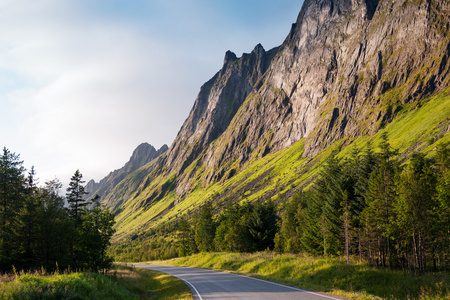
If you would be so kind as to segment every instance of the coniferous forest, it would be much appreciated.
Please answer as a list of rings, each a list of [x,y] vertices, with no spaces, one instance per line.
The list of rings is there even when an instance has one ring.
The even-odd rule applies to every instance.
[[[184,256],[199,252],[253,252],[271,250],[281,253],[307,253],[324,257],[344,256],[349,263],[351,257],[367,262],[371,265],[391,269],[400,269],[421,273],[428,271],[447,271],[450,265],[450,151],[446,144],[437,144],[434,157],[428,157],[419,152],[411,154],[408,160],[402,161],[389,143],[388,136],[384,134],[379,149],[373,149],[369,143],[364,150],[354,149],[350,156],[342,158],[335,153],[328,157],[314,184],[298,193],[286,202],[256,202],[238,203],[230,201],[221,209],[209,202],[193,215],[180,217],[176,223],[167,224],[147,240],[149,244],[126,247],[116,245],[107,253],[114,230],[114,215],[107,209],[102,209],[97,196],[87,202],[81,173],[77,170],[71,179],[65,198],[59,195],[62,184],[56,179],[45,183],[43,187],[37,186],[33,167],[27,175],[19,156],[4,148],[0,161],[0,270],[25,269],[80,269],[101,270],[109,267],[112,261],[111,253],[116,260],[148,260]],[[176,233],[176,242],[163,237],[171,232]]]
[[[328,157],[318,177],[312,186],[296,194],[286,202],[259,202],[240,204],[230,201],[222,210],[209,202],[191,217],[182,216],[176,224],[169,224],[153,232],[147,243],[134,243],[132,248],[114,244],[112,251],[117,259],[134,260],[166,259],[171,257],[188,255],[199,252],[225,251],[230,252],[251,252],[271,250],[281,253],[308,253],[313,255],[329,257],[344,256],[348,263],[351,258],[366,262],[370,265],[419,273],[430,271],[447,271],[450,265],[450,149],[444,143],[437,146],[434,157],[428,157],[419,152],[411,154],[409,159],[399,157],[396,150],[391,147],[386,133],[378,149],[373,149],[370,144],[364,149],[354,149],[350,156],[342,158],[335,153]],[[171,232],[177,232],[176,243],[162,237]]]
[[[56,179],[45,183],[44,187],[38,187],[34,167],[27,173],[19,156],[4,148],[0,158],[0,271],[45,269],[47,271],[80,270],[100,271],[110,267],[112,260],[106,253],[107,248],[110,244],[110,239],[113,234],[114,216],[108,209],[102,209],[96,198],[89,202],[85,200],[86,193],[83,185],[82,174],[77,170],[73,176],[67,189],[66,199],[69,205],[65,205],[64,197],[60,196],[61,183]]]

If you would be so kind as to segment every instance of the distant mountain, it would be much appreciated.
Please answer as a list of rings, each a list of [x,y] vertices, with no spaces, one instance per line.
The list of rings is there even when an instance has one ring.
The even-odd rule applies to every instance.
[[[426,0],[305,0],[297,21],[281,46],[267,51],[258,44],[251,53],[238,57],[230,51],[226,53],[222,69],[202,86],[192,109],[170,148],[156,159],[133,172],[114,177],[115,181],[101,191],[107,204],[117,213],[118,229],[117,239],[127,237],[197,208],[206,201],[273,199],[281,199],[312,182],[324,155],[333,149],[344,150],[351,143],[363,144],[376,137],[379,130],[397,130],[396,142],[405,154],[422,145],[425,150],[424,141],[448,136],[449,124],[446,102],[450,84],[450,1]],[[408,128],[397,122],[406,116],[426,121],[411,123]],[[427,103],[431,103],[428,111],[421,110]],[[416,128],[414,132],[406,134],[411,128]]]
[[[127,163],[121,168],[112,172],[104,178],[98,183],[91,179],[87,184],[85,188],[88,193],[88,197],[96,195],[99,195],[101,200],[104,200],[107,195],[112,192],[115,187],[127,176],[138,169],[155,159],[164,153],[168,150],[168,145],[163,145],[158,151],[151,145],[147,143],[142,143],[134,150],[132,155]]]

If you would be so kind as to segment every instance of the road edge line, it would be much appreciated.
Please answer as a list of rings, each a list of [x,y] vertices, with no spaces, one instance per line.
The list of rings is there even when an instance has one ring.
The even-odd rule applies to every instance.
[[[279,286],[288,288],[299,291],[304,292],[318,296],[334,300],[341,300],[341,299],[326,295],[310,291],[295,287],[294,287],[287,285],[274,282],[267,280],[257,278],[250,276],[240,275],[242,274],[228,273],[230,274],[234,274],[234,275],[255,280],[264,282]]]
[[[202,296],[200,294],[193,284],[189,282],[189,281],[185,279],[180,277],[174,276],[175,277],[176,277],[182,280],[193,288],[195,292],[198,296],[200,300],[203,300]]]

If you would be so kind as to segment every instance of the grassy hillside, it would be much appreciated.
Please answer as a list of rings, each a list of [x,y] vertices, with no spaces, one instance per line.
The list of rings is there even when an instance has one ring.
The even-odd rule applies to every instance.
[[[194,267],[233,272],[304,288],[328,293],[334,295],[357,299],[407,299],[450,299],[450,279],[448,274],[430,274],[419,276],[409,273],[389,271],[385,269],[370,268],[366,264],[355,262],[347,266],[344,260],[337,258],[318,258],[310,256],[286,254],[281,255],[270,253],[239,254],[235,253],[204,253],[182,258],[152,263]]]
[[[396,118],[384,128],[374,135],[354,138],[346,137],[336,142],[318,155],[312,158],[303,157],[304,140],[299,141],[290,147],[275,153],[266,155],[262,159],[256,156],[244,165],[240,167],[238,160],[234,163],[223,180],[208,186],[204,185],[205,170],[199,167],[198,161],[194,161],[189,168],[194,182],[194,187],[184,200],[179,201],[174,190],[175,173],[168,176],[159,176],[154,181],[142,180],[134,195],[130,196],[129,200],[123,203],[116,218],[117,224],[117,233],[115,237],[115,242],[129,243],[131,237],[136,237],[140,236],[142,240],[149,235],[154,235],[154,230],[164,227],[169,228],[182,214],[191,214],[208,201],[214,201],[217,208],[228,199],[241,202],[265,199],[272,199],[281,204],[298,191],[310,185],[316,177],[324,160],[328,157],[333,150],[338,150],[341,156],[349,155],[355,147],[362,149],[369,141],[375,149],[380,142],[382,133],[387,131],[391,145],[399,150],[399,158],[404,162],[414,151],[419,151],[432,154],[438,142],[450,143],[450,102],[449,89],[434,97],[402,106]],[[142,179],[142,169],[128,176],[124,182],[132,182],[136,186],[133,177]],[[145,203],[153,193],[158,193],[157,202]]]

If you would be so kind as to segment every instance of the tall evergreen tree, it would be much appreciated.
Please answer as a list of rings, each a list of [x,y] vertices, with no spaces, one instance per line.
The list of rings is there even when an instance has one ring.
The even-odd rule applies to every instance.
[[[367,228],[369,243],[373,244],[378,256],[376,260],[378,265],[387,266],[391,267],[391,239],[392,225],[395,221],[395,217],[393,207],[394,200],[396,196],[396,177],[399,169],[398,164],[394,157],[397,151],[392,149],[389,143],[386,131],[382,136],[382,141],[380,145],[381,153],[378,155],[377,164],[369,179],[368,186],[366,193],[366,208],[364,212]],[[369,249],[372,246],[368,245]]]
[[[192,254],[196,252],[196,248],[194,236],[194,233],[190,224],[186,217],[182,217],[179,222],[178,225],[178,244],[177,242],[178,254],[180,256],[187,256]]]
[[[215,229],[216,231],[215,224],[213,218],[213,210],[211,202],[207,202],[207,203],[203,205],[197,221],[195,232],[195,240],[199,251],[205,252],[212,251],[214,247],[213,241],[214,243]]]
[[[434,226],[433,231],[435,234],[436,240],[436,257],[438,268],[442,270],[448,270],[450,261],[450,149],[447,144],[439,143],[437,150],[436,161],[438,169],[438,180],[436,188],[436,200],[438,207],[436,211],[435,217],[437,221]]]
[[[301,191],[293,196],[291,200],[287,203],[284,211],[282,214],[280,222],[279,230],[277,234],[275,247],[278,252],[297,253],[303,250],[301,243],[301,239],[303,234],[305,219],[306,197],[306,192]]]
[[[71,178],[71,180],[67,189],[66,198],[70,208],[70,212],[73,218],[77,220],[81,220],[81,216],[84,212],[84,210],[88,203],[85,199],[85,197],[88,193],[85,190],[83,185],[85,181],[82,180],[83,177],[79,170],[77,170]]]
[[[3,153],[0,157],[0,269],[5,270],[9,270],[14,263],[14,257],[16,256],[17,252],[14,247],[14,243],[15,239],[13,235],[14,221],[16,215],[20,209],[24,206],[26,193],[24,171],[23,163],[18,155],[9,151],[8,149],[4,148]]]
[[[275,204],[271,201],[263,203],[257,203],[253,205],[252,211],[248,219],[248,229],[251,239],[251,251],[262,251],[268,249],[273,250],[274,246],[274,240],[277,229],[277,220],[278,220],[275,209]]]
[[[433,214],[437,206],[434,200],[434,196],[436,193],[436,183],[437,179],[431,167],[431,160],[427,159],[423,153],[414,153],[411,158],[409,166],[405,169],[400,178],[398,191],[399,195],[396,204],[396,222],[402,235],[397,238],[404,239],[412,245],[416,266],[420,272],[426,271],[426,249],[431,249],[432,237],[431,231],[434,225]]]

